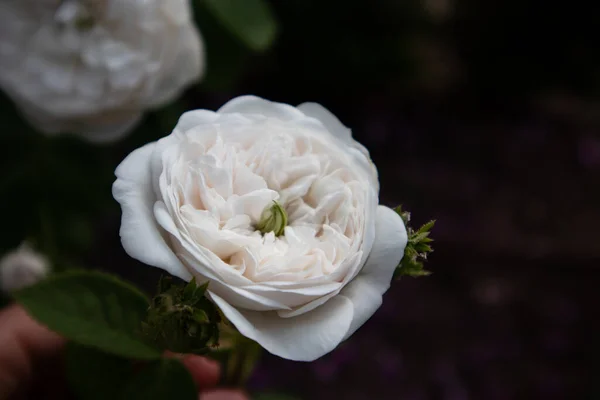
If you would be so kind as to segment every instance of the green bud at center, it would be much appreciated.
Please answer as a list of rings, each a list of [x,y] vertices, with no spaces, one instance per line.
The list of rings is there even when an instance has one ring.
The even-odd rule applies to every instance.
[[[281,236],[284,232],[285,226],[286,228],[288,218],[286,213],[284,209],[280,204],[273,200],[273,205],[267,207],[263,212],[260,220],[256,228],[263,234],[270,232],[274,232],[275,236]]]

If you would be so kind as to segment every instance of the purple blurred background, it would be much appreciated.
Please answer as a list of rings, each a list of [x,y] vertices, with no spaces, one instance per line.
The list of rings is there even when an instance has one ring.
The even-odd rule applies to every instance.
[[[381,203],[392,206],[402,203],[412,212],[415,225],[435,217],[435,251],[428,266],[434,273],[430,278],[402,279],[385,295],[383,308],[341,348],[312,364],[296,363],[265,355],[251,381],[252,389],[284,391],[304,399],[348,399],[459,400],[552,399],[599,398],[600,392],[593,377],[600,372],[597,295],[600,278],[600,129],[598,40],[589,35],[595,19],[572,3],[556,6],[536,1],[428,2],[424,12],[414,4],[385,1],[377,4],[291,1],[276,6],[283,30],[275,50],[266,56],[244,59],[246,69],[234,87],[210,93],[191,93],[190,105],[215,108],[234,95],[250,93],[293,104],[317,100],[337,115],[370,151],[381,177]],[[105,246],[119,253],[92,260],[100,265],[117,258],[119,263],[135,264],[119,251],[116,216],[104,227]],[[130,278],[139,277],[132,265]]]

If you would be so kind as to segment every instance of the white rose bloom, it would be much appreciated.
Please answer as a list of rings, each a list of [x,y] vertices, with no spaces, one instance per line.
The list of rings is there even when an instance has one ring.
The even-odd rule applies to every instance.
[[[25,243],[18,249],[8,253],[0,259],[0,288],[3,292],[8,293],[15,291],[34,284],[46,277],[50,271],[49,261],[42,255],[36,252]]]
[[[199,34],[192,21],[189,0],[1,0],[0,5],[0,86],[15,102],[29,121],[38,129],[48,134],[66,132],[80,134],[92,141],[108,141],[116,139],[131,130],[139,120],[146,109],[157,107],[174,100],[184,88],[200,78],[204,68],[203,45]]]
[[[120,233],[124,247],[130,256],[188,281],[195,277],[198,282],[209,282],[208,295],[242,334],[256,341],[273,354],[292,360],[311,361],[328,353],[360,327],[381,306],[383,293],[389,288],[393,273],[403,255],[408,238],[402,219],[391,209],[378,205],[378,176],[365,148],[352,139],[351,132],[335,116],[318,104],[306,103],[297,107],[271,102],[252,96],[244,96],[232,100],[216,112],[201,110],[184,113],[172,135],[133,151],[117,169],[112,195],[121,203],[123,213]],[[288,218],[284,233],[277,238],[273,231],[263,234],[257,230],[263,211],[271,209],[274,201],[283,206]]]

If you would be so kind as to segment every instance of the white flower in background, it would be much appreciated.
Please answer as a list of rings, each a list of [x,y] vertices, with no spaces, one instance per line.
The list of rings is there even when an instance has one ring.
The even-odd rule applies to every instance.
[[[379,177],[366,149],[353,139],[350,130],[318,103],[306,103],[297,107],[271,102],[250,95],[233,99],[216,112],[200,110],[185,113],[171,135],[133,151],[117,169],[112,193],[123,209],[120,235],[125,249],[130,256],[188,281],[195,277],[198,282],[209,282],[208,295],[242,334],[256,341],[273,354],[292,360],[310,361],[328,353],[360,327],[381,306],[383,293],[389,288],[393,273],[403,256],[407,235],[402,219],[391,209],[378,205]]]
[[[0,259],[0,287],[3,292],[7,293],[35,284],[47,276],[50,271],[50,266],[48,260],[42,255],[36,252],[26,244],[22,244],[17,250],[8,253]]]
[[[199,33],[193,24],[189,0],[1,0],[0,5],[0,86],[17,104],[30,122],[45,133],[71,132],[80,134],[93,141],[107,141],[116,139],[132,129],[145,110],[163,105],[175,99],[183,89],[201,77],[204,69],[203,46]]]

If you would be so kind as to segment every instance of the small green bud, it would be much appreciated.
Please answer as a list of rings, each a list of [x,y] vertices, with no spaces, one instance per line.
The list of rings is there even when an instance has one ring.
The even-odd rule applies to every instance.
[[[280,204],[273,200],[273,205],[266,208],[263,212],[261,216],[260,222],[258,223],[256,228],[263,234],[270,232],[274,232],[275,236],[281,236],[284,232],[286,226],[288,218],[286,213],[284,209]]]
[[[195,279],[185,285],[174,284],[170,278],[161,278],[159,285],[159,291],[152,301],[146,319],[142,325],[141,333],[150,343],[163,350],[168,350],[178,353],[186,353],[205,354],[213,347],[219,344],[219,325],[221,321],[221,316],[218,309],[205,295],[208,283],[198,286]]]

